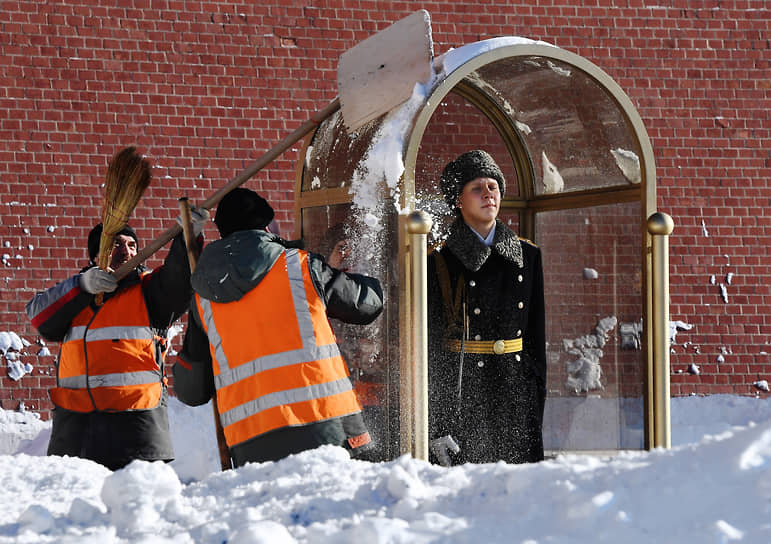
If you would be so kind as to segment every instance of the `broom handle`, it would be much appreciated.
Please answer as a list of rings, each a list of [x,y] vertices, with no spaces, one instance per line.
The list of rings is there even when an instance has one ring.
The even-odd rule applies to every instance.
[[[191,275],[193,273],[197,264],[198,256],[197,245],[193,230],[191,208],[187,197],[182,197],[178,199],[182,223],[182,227],[186,244]],[[221,469],[224,471],[232,468],[232,463],[223,428],[220,418],[216,394],[216,391],[212,398],[212,404],[217,442],[219,453]]]
[[[188,198],[185,196],[178,199],[182,225],[189,263],[190,272],[193,273],[197,264],[198,254],[195,235],[193,230],[191,209]]]
[[[198,207],[209,210],[217,205],[224,196],[247,181],[263,168],[301,139],[334,113],[340,109],[340,102],[338,97],[329,104],[317,112],[308,120],[255,161],[206,200]],[[114,272],[114,276],[119,280],[123,278],[145,260],[156,252],[181,232],[183,227],[176,223]]]

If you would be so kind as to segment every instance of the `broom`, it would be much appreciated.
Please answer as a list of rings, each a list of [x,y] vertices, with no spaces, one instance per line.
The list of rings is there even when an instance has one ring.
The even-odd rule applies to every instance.
[[[105,192],[102,210],[102,220],[103,228],[97,262],[97,266],[104,271],[108,269],[112,252],[115,235],[126,226],[129,217],[151,180],[151,167],[149,161],[142,155],[136,151],[136,147],[132,146],[123,149],[116,154],[109,164],[105,180]],[[96,298],[96,304],[101,306],[103,293],[99,293]]]
[[[187,249],[189,265],[191,274],[193,273],[199,256],[198,253],[197,244],[193,230],[191,210],[188,197],[180,197],[178,200],[182,222],[183,233]],[[221,468],[224,471],[232,468],[232,461],[220,418],[216,391],[212,397],[212,404],[215,427],[215,434],[217,439]]]

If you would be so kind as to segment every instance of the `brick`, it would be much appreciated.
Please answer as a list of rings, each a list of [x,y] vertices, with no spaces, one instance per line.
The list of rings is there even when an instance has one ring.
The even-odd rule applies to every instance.
[[[403,16],[405,6],[340,0],[321,7],[284,6],[278,2],[237,3],[220,0],[198,10],[168,1],[161,9],[130,9],[130,16],[108,7],[59,2],[55,10],[27,3],[2,14],[0,106],[8,114],[0,121],[0,171],[7,189],[0,189],[3,222],[0,243],[35,247],[23,255],[24,266],[3,266],[0,271],[12,276],[0,289],[7,310],[0,315],[0,330],[16,329],[25,320],[17,314],[32,292],[77,269],[83,260],[82,240],[98,215],[104,166],[115,149],[137,140],[159,159],[155,187],[136,214],[143,236],[156,236],[173,216],[168,210],[181,191],[202,200],[329,101],[336,92],[336,65],[340,53]],[[482,11],[471,1],[429,5],[436,55],[449,48],[503,34],[543,39],[583,56],[613,76],[637,108],[651,140],[657,167],[657,201],[677,225],[670,241],[671,314],[697,325],[692,331],[679,333],[672,368],[686,368],[692,361],[703,366],[700,377],[673,375],[672,394],[754,394],[750,385],[758,376],[771,373],[763,353],[771,329],[771,130],[769,128],[768,40],[763,40],[770,18],[761,1],[746,2],[732,9],[696,9],[688,3],[651,7],[642,1],[489,4]],[[603,280],[565,299],[577,305],[591,294],[599,308],[586,308],[586,320],[610,303],[601,298],[615,288],[619,299],[639,292],[625,276],[615,285],[606,271],[621,261],[639,262],[639,251],[614,257],[582,246],[579,259],[562,261],[554,270],[570,279],[585,259],[603,271]],[[281,232],[294,232],[293,191],[301,146],[295,146],[248,183],[274,199]],[[440,146],[492,145],[482,133],[447,134]],[[727,272],[735,273],[727,305],[709,277],[723,283]],[[730,346],[733,362],[724,366],[713,363],[722,346]],[[25,386],[27,394],[41,395],[50,380],[37,376],[38,387]],[[559,225],[563,238],[581,225],[581,221]],[[0,381],[0,400],[18,384]],[[698,343],[702,355],[687,351],[682,342]],[[634,391],[634,384],[620,384],[618,390]],[[43,410],[50,409],[50,401],[37,400]]]

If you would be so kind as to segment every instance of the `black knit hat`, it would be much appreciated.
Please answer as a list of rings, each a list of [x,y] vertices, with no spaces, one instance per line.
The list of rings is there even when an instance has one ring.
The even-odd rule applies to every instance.
[[[242,230],[264,229],[270,224],[274,217],[274,211],[267,201],[254,191],[240,187],[227,193],[218,204],[214,221],[220,233],[223,238],[234,232]]]
[[[88,236],[88,255],[91,262],[95,263],[99,252],[101,236],[103,229],[103,224],[100,223],[91,229]],[[133,228],[126,224],[116,235],[124,235],[132,237],[137,243],[139,243],[137,235]]]
[[[341,222],[329,228],[324,235],[321,240],[318,247],[317,252],[324,256],[325,259],[328,259],[338,242],[346,239],[345,225]]]
[[[490,154],[482,150],[473,150],[462,154],[445,166],[440,178],[440,187],[447,203],[454,209],[466,183],[478,178],[485,177],[494,179],[498,182],[501,198],[505,192],[505,180],[502,172]]]

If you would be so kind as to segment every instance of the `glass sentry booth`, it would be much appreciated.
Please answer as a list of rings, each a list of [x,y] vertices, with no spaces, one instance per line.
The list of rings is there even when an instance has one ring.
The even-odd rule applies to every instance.
[[[655,210],[655,167],[652,149],[641,119],[626,94],[606,73],[586,59],[551,45],[519,38],[498,38],[466,45],[435,59],[433,80],[417,88],[410,100],[351,135],[346,131],[340,111],[325,121],[306,139],[296,179],[296,236],[340,267],[378,277],[385,288],[386,306],[383,315],[366,328],[333,323],[383,460],[408,452],[423,458],[419,437],[424,423],[407,412],[422,411],[420,368],[425,339],[421,317],[419,259],[441,242],[453,217],[441,196],[437,181],[445,164],[466,150],[480,148],[490,152],[504,172],[508,185],[500,216],[515,232],[541,246],[544,261],[547,331],[548,394],[544,425],[544,442],[550,456],[562,452],[600,453],[669,446],[669,398],[667,236],[672,230],[671,218]]]

